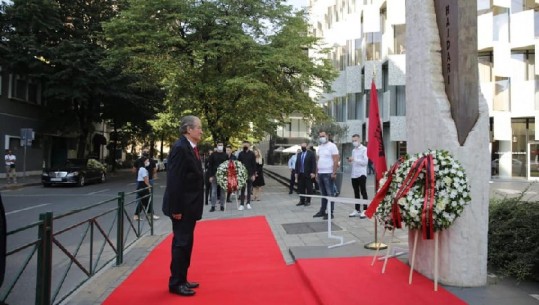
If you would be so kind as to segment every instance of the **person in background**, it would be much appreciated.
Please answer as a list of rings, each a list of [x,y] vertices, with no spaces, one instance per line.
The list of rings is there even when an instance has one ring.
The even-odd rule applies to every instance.
[[[368,197],[366,189],[367,171],[368,160],[366,147],[361,144],[360,137],[357,133],[352,136],[352,143],[354,147],[352,151],[352,155],[348,159],[348,161],[351,165],[351,181],[354,192],[355,198],[359,199],[361,194],[362,199],[368,199]],[[355,204],[355,208],[353,212],[348,216],[353,217],[358,216],[362,219],[366,217],[364,213],[367,208],[366,204],[363,205],[363,210],[361,210],[360,204]]]
[[[319,131],[319,142],[317,164],[318,181],[321,194],[324,196],[334,196],[334,186],[338,168],[339,158],[339,153],[338,149],[334,143],[328,141],[328,137],[325,131]],[[321,201],[321,205],[320,210],[312,217],[323,217],[323,219],[328,219],[328,217],[334,218],[333,212],[335,204],[331,203],[329,216],[327,212],[327,208],[328,200],[324,197]]]
[[[315,192],[319,192],[319,185],[317,180],[315,174],[315,176],[312,180],[313,188],[313,195]],[[313,145],[310,145],[308,149],[313,152],[316,157],[317,154],[316,150]]]
[[[168,286],[170,293],[185,296],[191,296],[195,295],[194,289],[199,287],[199,283],[188,281],[188,270],[190,265],[194,241],[194,234],[196,222],[202,218],[204,202],[204,174],[201,160],[197,145],[201,139],[203,133],[200,118],[189,115],[181,118],[180,129],[181,136],[172,147],[168,157],[167,184],[163,198],[163,213],[171,219],[173,232],[170,271]]]
[[[141,161],[141,165],[143,165],[139,167],[137,178],[137,194],[138,202],[135,213],[134,218],[136,221],[140,220],[140,214],[143,209],[147,210],[150,199],[150,189],[151,185],[149,179],[149,174],[147,168],[150,164],[149,159],[143,155],[139,160]]]
[[[210,212],[214,212],[215,210],[217,200],[219,197],[220,206],[220,210],[223,211],[225,210],[224,202],[225,198],[225,190],[218,185],[216,176],[217,170],[220,164],[228,160],[228,156],[224,150],[224,146],[222,142],[217,143],[216,151],[211,154],[208,159],[208,170],[209,180],[211,184],[211,205]],[[220,194],[217,192],[220,191]]]
[[[210,149],[203,157],[204,159],[204,163],[205,191],[205,205],[208,205],[210,200],[211,192],[211,183],[209,177],[210,179],[209,168],[210,168],[209,163],[210,156],[213,154],[213,150]]]
[[[7,149],[5,152],[5,161],[6,177],[8,185],[10,182],[10,178],[12,183],[17,183],[16,168],[16,156],[12,154],[11,150]]]
[[[138,179],[139,171],[140,167],[145,167],[148,172],[148,176],[150,184],[153,188],[154,184],[154,180],[157,179],[157,164],[155,160],[151,158],[149,151],[146,147],[142,151],[141,157],[135,161],[133,167],[132,171],[137,174],[137,185],[138,183]],[[153,201],[149,201],[147,208],[147,213],[151,215],[154,220],[158,220],[160,217],[154,213]],[[145,164],[147,160],[149,162],[147,167]],[[139,196],[137,192],[137,201]]]
[[[250,149],[250,142],[244,141],[242,150],[238,156],[238,161],[242,162],[245,167],[247,171],[247,178],[246,185],[242,187],[241,191],[240,202],[239,210],[244,210],[244,205],[246,202],[247,209],[251,209],[251,201],[252,183],[255,179],[256,165],[256,158],[254,153]]]
[[[256,148],[254,150],[256,165],[255,178],[253,182],[253,200],[256,201],[260,201],[263,188],[265,184],[263,170],[264,161],[263,160],[260,149]]]
[[[298,155],[296,163],[296,168],[295,170],[298,183],[298,192],[300,195],[300,200],[297,206],[309,206],[311,201],[311,197],[302,197],[301,194],[306,194],[310,195],[313,194],[313,185],[312,180],[316,175],[316,154],[307,148],[307,143],[301,143],[301,151]]]
[[[302,150],[298,149],[296,154],[294,154],[289,158],[288,163],[288,167],[290,170],[291,171],[289,183],[289,194],[293,194],[296,178],[295,165],[296,167],[297,153],[298,155],[301,151]]]
[[[237,159],[235,154],[234,154],[231,146],[227,146],[226,148],[226,152],[228,159],[226,160],[235,160]],[[227,189],[227,197],[226,199],[227,203],[231,203],[232,202],[230,198],[231,192],[230,193]]]

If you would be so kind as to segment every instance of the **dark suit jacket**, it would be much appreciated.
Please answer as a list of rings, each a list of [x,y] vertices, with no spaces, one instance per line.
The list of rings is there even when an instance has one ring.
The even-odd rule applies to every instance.
[[[316,172],[316,158],[315,153],[309,150],[308,149],[305,153],[304,164],[304,174],[309,175],[312,173],[315,174]],[[297,156],[295,170],[296,174],[300,173],[302,157],[303,152],[301,152],[297,154]]]
[[[182,135],[179,140],[175,142],[168,157],[167,172],[167,186],[164,194],[162,210],[164,214],[170,217],[173,214],[182,214],[182,218],[187,219],[198,220],[202,218],[204,191],[204,176],[201,161],[197,159],[194,150],[186,137]]]
[[[256,169],[256,157],[253,151],[249,150],[247,152],[243,151],[240,152],[237,160],[243,163],[243,164],[246,168],[248,173],[248,178],[249,180],[251,176],[255,175]]]

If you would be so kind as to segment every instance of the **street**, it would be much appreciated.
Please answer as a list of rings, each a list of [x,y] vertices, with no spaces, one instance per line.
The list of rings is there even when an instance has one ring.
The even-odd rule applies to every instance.
[[[70,214],[53,220],[54,243],[53,247],[52,282],[53,299],[58,302],[64,294],[78,286],[90,274],[103,267],[110,260],[114,258],[114,249],[116,245],[118,193],[125,192],[126,215],[124,213],[124,243],[128,245],[136,240],[135,228],[147,233],[150,228],[147,221],[129,223],[136,207],[135,194],[129,194],[135,190],[135,176],[127,171],[111,176],[105,183],[88,185],[83,187],[69,186],[57,186],[45,188],[41,186],[29,186],[17,189],[3,190],[2,197],[6,212],[7,232],[36,223],[39,219],[41,213],[52,212],[54,217]],[[35,298],[37,251],[33,244],[38,238],[38,230],[36,226],[7,236],[7,252],[18,250],[7,257],[6,277],[0,295],[3,299],[18,274],[22,277],[16,283],[6,300],[7,304],[32,304]],[[156,213],[161,215],[161,204],[164,187],[160,184],[165,181],[163,173],[163,180],[156,179],[154,191]],[[75,210],[97,205],[74,214],[68,213]],[[104,236],[108,236],[109,242],[106,242]],[[27,261],[28,265],[23,269]]]

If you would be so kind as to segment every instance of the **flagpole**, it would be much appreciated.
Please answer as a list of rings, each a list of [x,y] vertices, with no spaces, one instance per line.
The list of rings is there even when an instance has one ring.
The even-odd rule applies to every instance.
[[[375,215],[374,224],[374,241],[366,244],[363,246],[367,249],[376,250],[382,250],[387,249],[387,245],[381,242],[378,242],[378,233],[377,224],[378,222]],[[375,170],[375,193],[374,191],[375,195],[379,188],[379,182],[377,178],[376,169]],[[373,71],[372,82],[375,82],[376,72],[376,64],[373,63]],[[369,126],[369,129],[375,127],[373,126]],[[370,102],[372,103],[372,98]],[[371,93],[372,96],[372,91]],[[370,121],[370,116],[369,119]],[[372,86],[371,89],[372,90]]]

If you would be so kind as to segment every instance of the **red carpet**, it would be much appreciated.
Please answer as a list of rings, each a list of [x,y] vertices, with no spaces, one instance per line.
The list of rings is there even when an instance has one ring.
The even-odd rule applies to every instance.
[[[466,304],[440,287],[438,292],[434,292],[432,282],[418,274],[414,274],[414,284],[407,285],[409,267],[393,259],[383,276],[380,272],[381,265],[370,267],[370,258],[316,259],[299,260],[295,265],[286,266],[272,232],[264,217],[253,217],[227,220],[204,221],[197,224],[194,250],[189,279],[201,283],[196,295],[189,298],[168,294],[168,283],[170,256],[170,237],[157,246],[146,259],[103,303],[107,305],[133,304],[131,305],[164,304],[274,305],[287,304],[309,305],[332,304],[344,305],[369,304],[419,304],[461,305]]]

